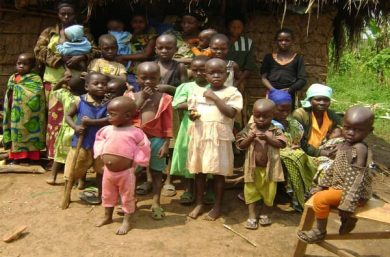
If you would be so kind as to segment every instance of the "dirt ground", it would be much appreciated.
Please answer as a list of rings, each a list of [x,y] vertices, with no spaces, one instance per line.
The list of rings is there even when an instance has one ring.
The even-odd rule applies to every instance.
[[[10,243],[0,242],[0,257],[15,256],[178,256],[273,256],[277,257],[292,256],[296,241],[296,231],[301,215],[297,213],[285,213],[275,208],[271,214],[273,224],[268,227],[261,227],[255,231],[248,231],[243,226],[247,217],[247,207],[236,198],[241,189],[230,189],[226,191],[223,212],[223,217],[213,222],[202,220],[192,220],[186,217],[192,207],[179,205],[178,199],[182,193],[182,186],[177,179],[174,182],[178,189],[177,195],[171,198],[163,196],[162,203],[167,215],[163,221],[155,221],[151,218],[150,205],[150,196],[138,197],[138,209],[132,220],[133,229],[126,236],[118,236],[114,234],[122,218],[115,214],[115,223],[99,228],[93,226],[102,216],[104,211],[102,207],[85,205],[78,198],[78,190],[73,190],[72,201],[69,209],[63,211],[59,208],[64,186],[50,186],[45,183],[47,174],[9,174],[0,174],[0,237],[22,224],[28,226],[27,233],[20,239]],[[358,256],[389,256],[390,245],[388,240],[359,240],[357,241],[340,241],[334,243]],[[390,167],[389,144],[373,137],[369,143],[382,161],[382,167]],[[390,178],[379,172],[375,178],[375,193],[388,199],[390,195]],[[359,221],[356,231],[390,230],[390,226],[368,221]],[[311,256],[334,256],[316,245],[308,247],[307,254]],[[227,224],[256,243],[256,248],[225,228],[222,224]],[[331,214],[328,232],[336,233],[339,225],[338,215]]]

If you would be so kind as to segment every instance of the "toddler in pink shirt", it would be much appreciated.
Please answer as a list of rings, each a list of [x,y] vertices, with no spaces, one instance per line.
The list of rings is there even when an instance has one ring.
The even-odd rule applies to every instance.
[[[136,106],[134,101],[128,97],[116,97],[108,105],[108,112],[110,125],[104,127],[97,132],[94,147],[94,152],[95,158],[101,157],[104,163],[104,169],[102,195],[102,204],[105,208],[105,216],[103,220],[96,225],[99,227],[111,223],[114,208],[120,195],[122,204],[122,208],[125,214],[122,225],[117,231],[118,235],[126,234],[130,229],[130,216],[135,210],[135,199],[134,195],[135,189],[135,177],[134,172],[137,165],[144,166],[148,166],[150,157],[150,143],[147,137],[141,129],[132,126],[132,119],[136,110]]]

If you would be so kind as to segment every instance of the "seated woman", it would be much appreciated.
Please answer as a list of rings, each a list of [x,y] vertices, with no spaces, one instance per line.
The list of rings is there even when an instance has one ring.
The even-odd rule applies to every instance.
[[[330,134],[333,137],[337,137],[342,133],[340,128],[342,120],[335,112],[329,109],[331,101],[332,91],[330,87],[320,84],[312,84],[307,91],[305,100],[301,102],[303,107],[295,110],[293,113],[293,117],[303,126],[304,132],[301,141],[301,148],[309,155],[315,157],[321,156],[330,157],[335,153],[335,149],[320,149],[320,146],[330,139]]]
[[[276,104],[274,119],[272,123],[283,131],[287,140],[287,144],[286,148],[280,150],[280,155],[283,165],[286,181],[285,183],[283,182],[278,183],[278,194],[287,191],[287,192],[291,198],[292,206],[296,211],[302,211],[305,200],[305,194],[309,193],[316,170],[316,166],[312,158],[305,153],[300,146],[301,140],[304,133],[303,126],[295,119],[291,116],[292,104],[292,97],[287,91],[272,89],[269,93],[268,97]],[[283,190],[279,190],[280,186]]]

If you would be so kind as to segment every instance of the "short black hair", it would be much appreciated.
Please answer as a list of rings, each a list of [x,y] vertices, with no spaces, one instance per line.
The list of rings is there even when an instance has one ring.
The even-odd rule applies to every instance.
[[[225,34],[219,33],[211,37],[210,42],[210,44],[215,41],[218,40],[222,40],[227,42],[225,43],[229,43],[229,39],[228,38]]]
[[[293,40],[294,38],[294,34],[292,30],[288,28],[281,28],[283,29],[279,29],[275,34],[275,40],[277,40],[277,38],[281,33],[285,33],[290,35]]]
[[[61,0],[61,2],[60,0],[56,6],[58,12],[60,9],[61,8],[66,6],[69,7],[73,8],[76,13],[77,9],[77,5],[73,2],[75,1],[69,0]]]
[[[90,72],[89,71],[85,78],[85,82],[88,83],[91,77],[96,75],[105,77],[108,81],[108,77],[105,75],[101,73],[93,71]]]
[[[99,39],[99,47],[102,43],[102,42],[106,40],[107,41],[112,41],[110,42],[115,43],[115,45],[117,45],[117,41],[115,37],[113,35],[109,34],[104,34],[100,36]]]

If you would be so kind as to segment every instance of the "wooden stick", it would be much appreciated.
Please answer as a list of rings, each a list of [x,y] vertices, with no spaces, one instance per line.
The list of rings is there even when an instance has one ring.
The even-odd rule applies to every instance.
[[[231,231],[237,235],[242,238],[249,243],[255,247],[257,247],[256,243],[247,238],[247,237],[236,231],[232,228],[229,226],[225,224],[222,225],[227,229]]]
[[[78,139],[76,148],[74,156],[72,161],[71,166],[69,177],[67,182],[65,185],[65,190],[63,200],[61,206],[62,209],[67,209],[69,206],[71,199],[71,193],[74,182],[74,172],[78,157],[79,153],[84,137],[83,133],[82,135],[80,135]]]

